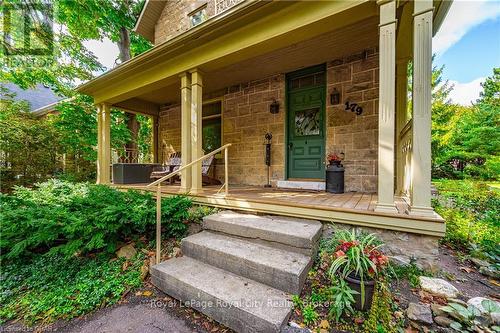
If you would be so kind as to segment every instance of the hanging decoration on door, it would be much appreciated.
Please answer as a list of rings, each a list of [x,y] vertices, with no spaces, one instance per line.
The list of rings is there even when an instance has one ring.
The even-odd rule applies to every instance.
[[[363,112],[363,108],[356,103],[351,103],[348,101],[346,102],[345,103],[345,111],[356,113],[358,116],[362,114]]]

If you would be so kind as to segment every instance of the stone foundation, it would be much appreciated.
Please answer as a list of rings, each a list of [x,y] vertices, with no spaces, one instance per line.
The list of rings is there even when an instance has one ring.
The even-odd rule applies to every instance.
[[[365,227],[352,226],[344,224],[328,223],[324,223],[323,228],[323,233],[322,237],[326,238],[332,235],[337,229],[346,229],[351,230],[354,228],[370,233],[374,233],[385,244],[382,250],[391,257],[394,264],[407,265],[413,262],[421,269],[429,271],[436,271],[438,268],[438,237],[395,231],[380,229]]]

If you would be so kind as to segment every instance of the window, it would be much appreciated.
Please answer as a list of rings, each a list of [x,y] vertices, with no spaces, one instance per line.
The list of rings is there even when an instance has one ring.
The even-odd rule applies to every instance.
[[[191,26],[192,27],[194,27],[200,24],[204,21],[205,21],[207,17],[206,12],[206,4],[205,4],[189,14],[189,18]]]
[[[314,108],[295,112],[295,136],[303,136],[320,135],[320,114],[321,116],[320,108]]]
[[[221,147],[222,143],[221,133],[222,133],[221,119],[222,109],[222,105],[221,101],[216,101],[216,102],[204,104],[202,110],[202,146],[205,154],[210,152]]]

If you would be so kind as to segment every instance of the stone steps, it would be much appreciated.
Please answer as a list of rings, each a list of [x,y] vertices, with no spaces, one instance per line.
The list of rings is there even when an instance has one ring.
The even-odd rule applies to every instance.
[[[194,308],[238,332],[279,332],[281,328],[287,321],[291,313],[292,306],[285,293],[249,279],[244,278],[185,256],[166,261],[152,267],[151,271],[152,281],[157,287],[174,298],[181,300],[187,305]]]
[[[290,316],[292,309],[290,293],[296,294],[300,293],[317,248],[322,226],[321,222],[273,216],[261,216],[224,211],[204,218],[203,231],[183,239],[181,246],[183,257],[171,259],[151,268],[152,281],[161,290],[209,316],[237,332],[279,332]]]
[[[181,248],[183,254],[209,264],[225,270],[270,286],[292,294],[299,294],[303,283],[312,264],[312,259],[306,255],[252,242],[247,240],[207,231],[203,231],[183,239]]]
[[[203,229],[215,231],[259,241],[270,242],[274,243],[273,246],[282,247],[288,250],[297,252],[312,256],[314,255],[317,249],[318,241],[321,234],[322,225],[319,221],[291,218],[280,216],[265,216],[249,214],[243,214],[230,211],[224,211],[205,217],[203,221]]]

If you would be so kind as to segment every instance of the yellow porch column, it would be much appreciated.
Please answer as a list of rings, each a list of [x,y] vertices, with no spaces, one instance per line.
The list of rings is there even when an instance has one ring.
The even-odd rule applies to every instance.
[[[202,96],[203,82],[201,73],[196,69],[191,72],[191,91],[192,95],[191,100],[191,125],[192,161],[202,156],[203,156],[202,145]],[[202,163],[200,162],[192,166],[192,178],[191,191],[195,193],[202,191],[202,173],[201,169]]]
[[[412,152],[411,197],[410,214],[422,216],[434,216],[435,214],[431,206],[431,87],[432,65],[433,0],[420,0],[414,2],[414,14],[413,63],[413,117]]]
[[[191,157],[192,153],[191,144],[191,74],[186,72],[181,74],[181,146],[181,157],[183,166],[188,164],[192,161]],[[181,192],[190,192],[192,181],[191,176],[191,167],[181,171]]]
[[[380,212],[397,213],[394,201],[394,151],[395,111],[395,71],[396,29],[396,3],[392,0],[380,0],[376,2],[380,5],[379,46],[380,51],[379,56],[380,77],[379,82],[379,121],[378,154],[378,201],[374,211]]]
[[[97,122],[98,124],[98,147],[97,170],[97,184],[109,184],[111,179],[110,174],[111,151],[110,138],[110,114],[111,110],[110,105],[106,103],[103,103],[98,106]]]

